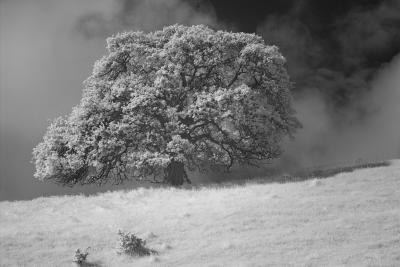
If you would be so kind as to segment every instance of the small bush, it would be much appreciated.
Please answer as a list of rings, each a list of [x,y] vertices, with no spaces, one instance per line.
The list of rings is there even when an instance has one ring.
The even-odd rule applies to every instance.
[[[84,266],[86,263],[86,259],[89,254],[88,249],[89,251],[89,246],[84,252],[79,249],[78,248],[75,252],[75,257],[74,262],[79,266]]]
[[[142,240],[142,239],[137,237],[133,234],[129,233],[125,233],[119,230],[118,234],[119,234],[121,239],[120,242],[120,249],[119,254],[125,254],[131,256],[148,256],[152,254],[157,254],[157,252],[146,247],[146,241]]]

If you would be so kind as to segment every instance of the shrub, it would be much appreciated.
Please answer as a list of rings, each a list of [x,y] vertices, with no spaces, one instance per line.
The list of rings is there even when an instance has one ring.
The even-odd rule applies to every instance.
[[[87,263],[86,260],[86,259],[89,254],[88,249],[89,251],[89,246],[84,252],[79,249],[78,248],[75,252],[75,257],[74,262],[79,266],[83,266]]]
[[[152,254],[156,254],[158,253],[154,250],[150,249],[146,247],[146,241],[139,238],[133,234],[120,231],[118,233],[120,237],[120,250],[117,254],[125,254],[131,256],[148,256]]]

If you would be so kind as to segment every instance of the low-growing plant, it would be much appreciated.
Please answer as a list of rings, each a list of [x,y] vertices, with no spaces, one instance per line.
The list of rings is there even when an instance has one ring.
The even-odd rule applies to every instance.
[[[75,252],[75,257],[74,262],[79,266],[84,266],[86,263],[87,256],[89,255],[88,249],[89,251],[90,247],[88,247],[84,252],[79,249],[78,248]]]
[[[148,256],[152,254],[156,254],[158,253],[154,250],[150,249],[146,247],[146,241],[138,237],[133,234],[120,231],[118,233],[120,237],[120,250],[117,254],[125,254],[131,256]]]

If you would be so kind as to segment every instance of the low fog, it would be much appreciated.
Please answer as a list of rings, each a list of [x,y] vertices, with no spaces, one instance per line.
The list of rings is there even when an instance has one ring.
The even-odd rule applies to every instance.
[[[349,107],[344,107],[340,110],[332,107],[327,99],[319,91],[311,91],[299,94],[295,98],[295,108],[303,127],[298,133],[295,140],[287,144],[284,160],[295,167],[331,164],[347,164],[359,161],[370,161],[397,158],[400,154],[400,126],[399,122],[400,108],[398,104],[400,97],[400,57],[399,55],[388,64],[382,67],[375,75],[370,83],[370,88],[368,92],[362,95]]]
[[[335,7],[327,14],[318,13],[308,1],[297,1],[287,13],[269,16],[257,27],[257,32],[262,35],[267,43],[278,45],[287,59],[289,73],[294,84],[294,100],[299,119],[303,124],[303,129],[299,131],[295,141],[287,143],[286,152],[281,163],[287,168],[308,167],[318,165],[349,164],[356,162],[378,160],[398,157],[400,152],[400,126],[396,119],[400,114],[400,109],[397,103],[400,96],[400,30],[400,1],[383,1],[374,5],[352,3],[356,6],[349,11],[340,13]],[[317,16],[334,16],[325,20]],[[317,13],[305,18],[309,11]]]
[[[10,1],[2,0],[0,7],[0,200],[27,199],[43,195],[99,191],[98,187],[63,188],[48,182],[39,182],[33,178],[33,166],[30,162],[32,149],[41,139],[51,120],[58,116],[68,114],[73,106],[77,105],[81,96],[83,81],[90,75],[94,61],[105,53],[105,38],[119,31],[132,30],[154,30],[170,24],[179,23],[189,25],[203,23],[218,29],[239,31],[241,27],[219,17],[217,10],[207,1],[156,0],[138,1],[116,0],[112,1],[84,0],[65,1],[35,0]],[[269,15],[257,25],[256,32],[264,37],[266,43],[278,45],[287,59],[288,69],[294,84],[294,107],[303,126],[294,139],[286,141],[285,152],[278,164],[288,169],[303,168],[313,166],[395,158],[400,155],[400,105],[400,55],[396,56],[400,46],[400,1],[388,1],[361,8],[354,8],[331,19],[328,33],[318,28],[318,20],[304,22],[304,15],[310,9],[311,1],[288,1],[293,3],[287,11]],[[246,176],[261,174],[245,169]],[[103,187],[103,191],[112,187]]]

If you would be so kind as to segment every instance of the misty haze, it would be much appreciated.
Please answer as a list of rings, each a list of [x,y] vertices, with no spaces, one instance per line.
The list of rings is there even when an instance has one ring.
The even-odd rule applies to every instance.
[[[149,0],[0,1],[0,266],[203,266],[400,266],[400,122],[400,0],[336,1],[331,3],[311,0],[295,1]]]

